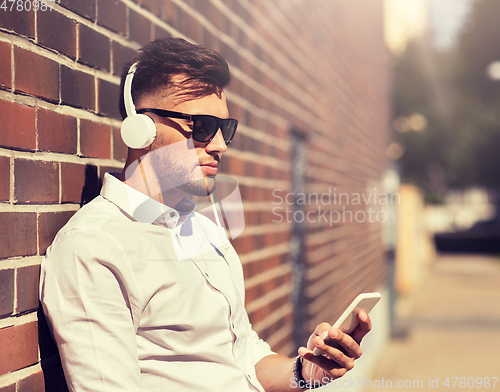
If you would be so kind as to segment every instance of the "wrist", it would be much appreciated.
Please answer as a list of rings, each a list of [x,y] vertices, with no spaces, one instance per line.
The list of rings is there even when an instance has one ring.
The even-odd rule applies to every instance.
[[[312,380],[305,380],[302,373],[303,369],[303,358],[299,355],[298,355],[295,360],[293,366],[293,373],[295,380],[296,385],[300,388],[304,390],[314,389],[322,386],[324,385],[316,385],[316,383],[311,383]]]

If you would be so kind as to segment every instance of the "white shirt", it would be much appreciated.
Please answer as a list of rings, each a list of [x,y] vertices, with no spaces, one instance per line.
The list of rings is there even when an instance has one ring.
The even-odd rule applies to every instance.
[[[238,256],[221,229],[204,216],[191,210],[179,212],[155,201],[106,173],[100,196],[79,210],[59,232],[42,263],[40,298],[59,350],[67,382],[71,391],[144,391],[232,391],[264,391],[255,374],[255,363],[272,352],[252,329],[244,307],[244,287],[242,267]]]

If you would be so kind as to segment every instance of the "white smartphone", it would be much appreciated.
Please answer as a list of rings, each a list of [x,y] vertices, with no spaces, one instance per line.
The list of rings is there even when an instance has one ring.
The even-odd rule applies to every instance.
[[[350,335],[355,329],[359,325],[359,321],[357,315],[361,309],[368,314],[378,302],[381,298],[381,294],[377,292],[371,293],[363,293],[357,296],[353,301],[336,322],[333,327],[340,329],[343,332]],[[324,354],[322,350],[316,347],[313,351],[314,356],[318,356]],[[329,343],[335,343],[328,338],[324,339]]]

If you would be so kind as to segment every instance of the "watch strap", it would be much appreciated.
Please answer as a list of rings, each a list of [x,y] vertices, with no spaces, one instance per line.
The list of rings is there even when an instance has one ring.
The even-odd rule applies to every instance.
[[[311,383],[303,378],[302,373],[303,358],[299,355],[295,359],[293,367],[293,373],[295,380],[296,384],[301,388],[306,390],[315,389],[323,386],[323,384],[317,385]]]

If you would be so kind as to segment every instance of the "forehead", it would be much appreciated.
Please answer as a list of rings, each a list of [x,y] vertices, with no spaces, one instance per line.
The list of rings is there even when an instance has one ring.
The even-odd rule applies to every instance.
[[[172,107],[172,110],[184,113],[193,114],[207,114],[221,118],[228,118],[229,116],[224,91],[219,95],[217,94],[213,94],[198,98],[194,99],[186,100]]]
[[[225,94],[222,90],[220,94],[211,94],[198,97],[188,94],[181,84],[186,78],[176,74],[172,81],[172,85],[161,87],[152,93],[146,94],[137,102],[136,110],[144,108],[153,108],[169,110],[192,114],[208,114],[222,118],[229,118]],[[188,91],[190,86],[186,86]]]
[[[138,99],[136,106],[138,109],[144,107],[149,107],[153,104],[158,108],[173,110],[173,108],[181,104],[186,101],[197,100],[205,97],[211,95],[212,91],[216,90],[216,86],[207,86],[196,81],[190,81],[188,76],[183,74],[178,74],[170,76],[170,81],[168,85],[160,86],[156,89],[148,93],[146,93]],[[163,105],[161,107],[157,105]]]
[[[166,109],[170,109],[184,100],[189,99],[183,92],[184,90],[180,83],[186,79],[179,76],[181,75],[176,75],[172,78],[172,82],[168,85],[161,86],[151,92],[144,94],[139,101],[139,105],[143,107],[152,107]]]

